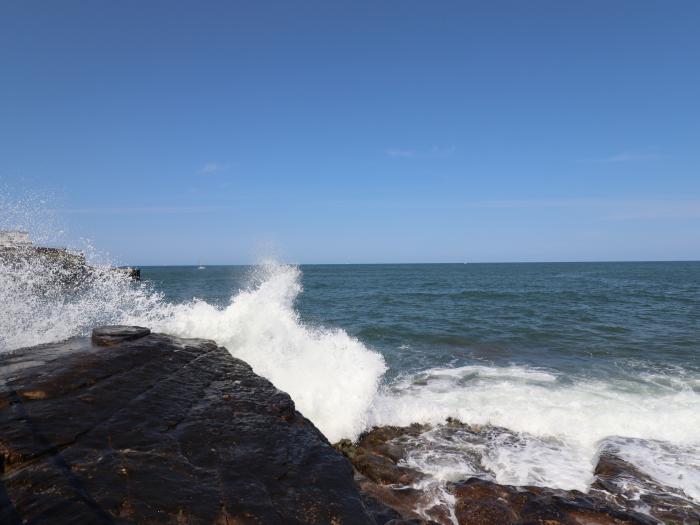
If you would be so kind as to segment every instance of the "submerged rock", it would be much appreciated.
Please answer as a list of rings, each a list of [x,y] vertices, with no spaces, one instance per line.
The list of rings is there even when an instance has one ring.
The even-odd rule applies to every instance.
[[[185,524],[300,523],[321,524],[375,524],[402,517],[378,502],[361,497],[353,481],[352,466],[295,407],[291,398],[211,341],[175,338],[134,327],[111,327],[94,331],[93,340],[82,338],[20,350],[0,358],[0,524],[93,524],[162,523]]]

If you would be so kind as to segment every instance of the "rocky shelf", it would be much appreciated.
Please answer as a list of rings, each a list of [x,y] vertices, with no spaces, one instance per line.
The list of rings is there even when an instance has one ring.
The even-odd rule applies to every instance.
[[[174,338],[137,327],[106,327],[94,331],[92,338],[79,338],[17,351],[0,359],[0,452],[2,480],[0,487],[0,524],[67,524],[233,524],[254,523],[373,524],[398,515],[379,505],[365,503],[354,484],[351,465],[299,411],[289,396],[253,372],[250,367],[210,341]]]

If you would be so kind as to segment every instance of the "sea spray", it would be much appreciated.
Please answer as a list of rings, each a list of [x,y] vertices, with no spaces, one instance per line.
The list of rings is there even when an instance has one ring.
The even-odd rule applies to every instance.
[[[0,185],[0,230],[17,230],[27,232],[29,239],[36,247],[51,246],[68,249],[64,257],[58,250],[53,253],[28,246],[0,250],[0,352],[23,347],[62,340],[75,335],[85,335],[94,327],[101,324],[117,323],[128,317],[144,317],[162,306],[162,296],[146,285],[136,287],[125,273],[112,271],[109,256],[95,247],[88,239],[69,234],[67,227],[53,208],[56,204],[56,196]],[[84,259],[89,265],[71,262]]]
[[[256,372],[269,379],[279,388],[290,394],[299,410],[307,417],[333,442],[345,437],[354,438],[367,426],[366,418],[386,368],[383,358],[343,331],[304,325],[294,307],[294,302],[302,290],[300,269],[292,265],[266,264],[257,268],[256,285],[231,297],[230,305],[220,309],[200,300],[178,305],[170,305],[151,317],[150,324],[153,329],[181,336],[210,338],[228,349],[235,356],[248,362]]]
[[[65,339],[77,335],[87,335],[93,327],[106,324],[133,324],[180,336],[212,339],[249,364],[260,374],[291,395],[300,411],[314,423],[332,441],[346,437],[355,438],[366,426],[368,413],[386,368],[383,357],[343,331],[304,325],[294,307],[294,303],[302,289],[298,267],[270,263],[257,267],[253,273],[251,286],[233,295],[227,307],[219,308],[197,299],[181,304],[169,303],[147,283],[135,284],[125,275],[105,267],[95,267],[76,284],[65,287],[69,270],[40,258],[26,258],[12,264],[0,261],[0,351]]]
[[[48,258],[30,256],[11,260],[0,260],[0,352],[28,346],[62,340],[77,335],[86,335],[94,326],[119,323],[128,318],[146,317],[162,305],[161,296],[146,287],[136,288],[127,275],[105,266],[91,266],[90,270],[77,276],[73,274],[74,270]]]

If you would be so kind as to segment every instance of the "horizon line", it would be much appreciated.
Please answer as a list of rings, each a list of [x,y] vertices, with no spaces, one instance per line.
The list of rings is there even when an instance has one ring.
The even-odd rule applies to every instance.
[[[700,259],[641,259],[637,260],[575,260],[541,261],[477,261],[455,262],[358,262],[338,263],[278,262],[281,265],[306,266],[405,266],[428,265],[474,265],[497,264],[598,264],[661,263],[700,263]],[[126,266],[142,268],[155,267],[179,267],[184,268],[204,266],[209,267],[228,267],[232,266],[239,267],[264,266],[264,263],[193,263],[191,264],[126,264],[120,266]]]

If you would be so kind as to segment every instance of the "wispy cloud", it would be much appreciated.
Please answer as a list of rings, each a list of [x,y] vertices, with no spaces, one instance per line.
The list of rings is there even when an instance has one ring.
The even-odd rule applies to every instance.
[[[598,199],[576,198],[554,198],[552,199],[523,199],[501,200],[495,200],[473,201],[465,203],[465,207],[472,208],[516,209],[525,208],[558,208],[581,207],[595,207],[609,204],[609,201]]]
[[[116,207],[94,208],[83,208],[61,209],[51,210],[57,213],[72,214],[167,214],[190,213],[207,213],[230,209],[230,206],[145,206],[143,207]]]
[[[599,163],[614,163],[637,162],[659,159],[659,155],[655,154],[645,153],[622,152],[607,157],[583,159],[581,162]]]
[[[557,198],[553,199],[499,200],[479,201],[466,202],[464,207],[471,208],[515,209],[540,208],[583,208],[595,210],[596,215],[602,218],[615,221],[646,220],[700,219],[700,200],[696,199],[629,199],[625,200],[613,199],[578,198]]]
[[[433,146],[432,148],[423,150],[410,149],[396,148],[392,148],[385,150],[385,154],[390,157],[399,158],[414,158],[418,157],[423,158],[445,158],[454,154],[457,149],[453,146],[446,147],[438,146]]]
[[[223,164],[215,162],[208,162],[203,167],[198,170],[198,174],[204,176],[208,175],[212,175],[226,170],[226,166]]]
[[[407,158],[413,157],[417,154],[415,150],[405,149],[385,149],[385,154],[390,157]]]
[[[700,220],[700,198],[670,198],[648,199],[641,198],[624,199],[603,197],[574,198],[565,196],[548,198],[518,199],[461,200],[458,195],[439,199],[439,200],[421,197],[416,199],[371,199],[367,198],[357,199],[325,200],[317,206],[336,209],[342,207],[354,210],[360,202],[365,208],[408,210],[472,210],[476,212],[490,212],[495,213],[512,212],[513,216],[535,212],[550,212],[562,217],[572,212],[581,217],[604,221],[651,221]]]
[[[656,200],[623,202],[610,211],[608,218],[612,220],[648,220],[671,219],[700,219],[700,200],[684,199],[676,200]]]

